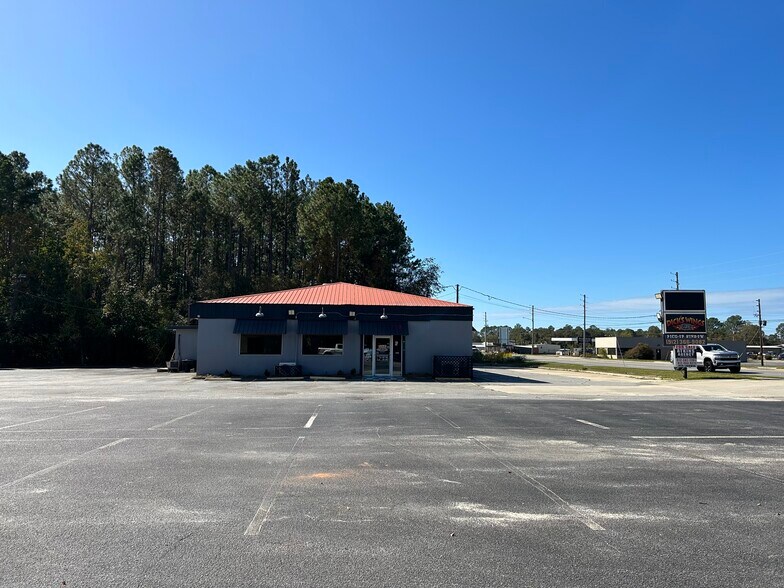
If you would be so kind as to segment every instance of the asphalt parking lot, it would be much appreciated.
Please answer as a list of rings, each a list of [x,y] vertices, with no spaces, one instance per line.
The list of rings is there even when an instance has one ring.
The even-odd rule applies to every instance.
[[[779,381],[710,381],[652,382],[625,378],[560,374],[544,370],[485,370],[471,383],[397,382],[247,382],[195,380],[187,374],[159,374],[149,370],[2,370],[0,384],[0,586],[464,586],[784,586],[784,387]]]

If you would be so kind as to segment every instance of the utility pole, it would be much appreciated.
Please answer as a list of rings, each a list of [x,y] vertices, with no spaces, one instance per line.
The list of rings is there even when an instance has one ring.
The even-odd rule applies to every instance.
[[[679,272],[675,271],[677,272],[674,272],[676,290],[679,290]]]
[[[761,366],[764,366],[764,341],[763,322],[761,310],[761,299],[757,299],[758,306],[758,310],[757,314],[759,322],[760,349],[760,356]]]
[[[534,307],[532,304],[531,310],[532,330],[531,353],[532,354],[534,354],[535,340],[535,312]]]
[[[484,321],[485,325],[484,330],[484,341],[485,353],[487,350],[487,339],[488,329],[487,314],[485,311],[484,316]]]
[[[586,296],[584,293],[583,298],[583,313],[584,317],[583,334],[583,345],[582,354],[584,358],[586,355],[586,341],[587,337],[586,328]]]
[[[459,303],[460,301],[459,297],[460,291],[460,285],[458,284],[457,283],[455,287],[456,291],[456,302]]]

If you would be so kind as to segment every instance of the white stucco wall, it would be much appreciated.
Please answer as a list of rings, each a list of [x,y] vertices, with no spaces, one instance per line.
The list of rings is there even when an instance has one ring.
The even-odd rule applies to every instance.
[[[236,375],[263,375],[266,371],[274,375],[276,366],[281,362],[295,363],[301,366],[305,375],[333,375],[340,371],[349,376],[353,367],[359,373],[361,358],[361,344],[357,321],[348,321],[348,334],[344,336],[344,355],[301,355],[301,336],[297,334],[297,320],[287,320],[287,332],[282,335],[281,355],[240,355],[240,335],[233,333],[235,319],[200,319],[198,331],[198,345],[199,355],[197,367],[197,373],[219,375],[227,371]]]
[[[175,358],[185,360],[190,360],[197,359],[197,345],[198,329],[175,329]]]
[[[432,374],[434,355],[461,356],[472,356],[472,325],[470,320],[432,320],[430,321],[408,321],[409,334],[406,338],[405,361],[405,373],[410,374]]]
[[[203,319],[199,321],[198,336],[198,373],[219,375],[228,371],[236,375],[262,375],[267,371],[274,375],[276,365],[284,361],[301,365],[305,375],[334,375],[340,371],[350,376],[352,368],[361,375],[362,342],[357,321],[348,321],[348,334],[344,336],[344,355],[314,355],[302,356],[301,351],[301,336],[297,334],[297,320],[288,320],[287,333],[283,335],[281,355],[240,355],[240,336],[233,332],[235,319]],[[409,334],[406,338],[405,361],[405,373],[431,374],[434,355],[449,355],[468,356],[472,355],[471,340],[471,320],[459,321],[409,321]]]
[[[342,355],[301,355],[301,336],[296,335],[296,321],[289,321],[289,332],[294,334],[297,340],[298,349],[300,353],[297,362],[303,369],[303,374],[310,375],[335,375],[338,371],[342,371],[344,375],[351,375],[351,368],[355,369],[357,373],[361,373],[361,340],[357,321],[348,321],[348,334],[343,336],[344,351]]]

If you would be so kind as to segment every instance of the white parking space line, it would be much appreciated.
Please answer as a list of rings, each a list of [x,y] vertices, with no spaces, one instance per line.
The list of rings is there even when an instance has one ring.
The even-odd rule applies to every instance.
[[[595,423],[586,420],[568,417],[569,418],[577,422],[597,428],[607,430],[609,430],[609,427]]]
[[[700,439],[784,439],[784,435],[683,435],[679,436],[631,436],[632,439],[648,439],[653,440],[657,439],[664,440],[670,439],[675,440]]]
[[[280,487],[287,477],[296,458],[296,453],[300,444],[306,437],[300,436],[292,447],[287,456],[287,460],[279,470],[264,496],[260,505],[244,533],[245,536],[255,536],[259,535],[261,528],[266,521],[278,495]]]
[[[468,437],[474,442],[484,448],[500,464],[533,487],[553,502],[565,509],[571,512],[576,519],[590,529],[596,531],[606,531],[603,527],[586,514],[579,510],[535,478],[527,474],[517,467],[500,458],[492,449],[477,439],[472,437]]]
[[[33,478],[38,477],[59,469],[79,460],[82,458],[95,452],[103,450],[119,444],[129,440],[129,438],[121,438],[104,445],[81,454],[75,457],[24,476],[15,480],[0,485],[0,490],[20,483]]]
[[[318,415],[319,410],[318,409],[322,406],[320,405],[319,405],[316,410],[306,423],[304,427],[306,429],[310,429]]]
[[[181,420],[195,415],[200,413],[213,407],[213,405],[206,407],[201,409],[173,419],[164,423],[159,424],[148,428],[147,430],[154,430],[162,428]]]
[[[91,408],[53,416],[24,422],[11,425],[7,425],[0,428],[0,430],[3,430],[26,425],[55,419],[63,417],[87,412],[101,409],[106,407],[104,406]]]
[[[430,408],[425,406],[426,410],[427,410],[445,422],[451,426],[456,429],[462,428],[449,419],[434,411]]]

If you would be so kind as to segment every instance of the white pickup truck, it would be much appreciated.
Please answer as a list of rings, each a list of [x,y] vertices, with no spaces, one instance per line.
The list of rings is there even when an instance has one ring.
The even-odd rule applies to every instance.
[[[339,343],[334,346],[336,347],[328,348],[318,348],[318,355],[343,355],[343,343]]]
[[[718,344],[708,344],[704,345],[696,345],[696,352],[697,370],[712,372],[718,369],[728,369],[733,373],[739,373],[741,369],[740,357],[738,353],[729,350]]]

